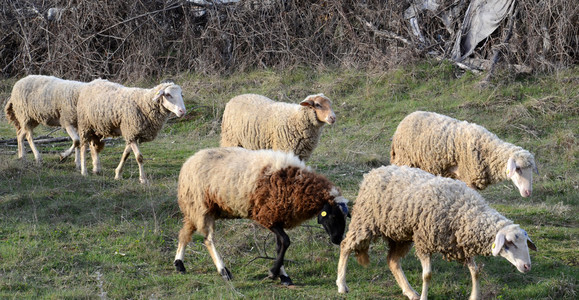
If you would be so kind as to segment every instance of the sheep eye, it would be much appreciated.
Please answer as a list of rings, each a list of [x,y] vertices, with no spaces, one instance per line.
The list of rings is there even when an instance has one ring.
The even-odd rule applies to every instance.
[[[321,105],[319,103],[315,103],[315,107],[317,108],[321,108]]]

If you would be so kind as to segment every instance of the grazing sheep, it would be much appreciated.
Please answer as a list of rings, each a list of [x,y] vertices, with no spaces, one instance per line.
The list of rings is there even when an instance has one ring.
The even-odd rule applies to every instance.
[[[533,171],[538,173],[534,158],[530,152],[512,144],[503,141],[483,127],[475,124],[462,121],[432,112],[417,111],[410,114],[403,119],[398,126],[392,140],[391,153],[391,164],[406,165],[419,168],[431,173],[464,181],[469,187],[481,190],[492,184],[497,183],[510,178],[524,198],[531,195]]]
[[[334,244],[339,244],[342,240],[345,228],[348,202],[334,185],[324,177],[315,173],[293,154],[274,150],[249,150],[236,147],[206,149],[198,152],[184,163],[180,173],[178,187],[178,202],[184,217],[184,225],[179,234],[179,241],[174,263],[178,271],[185,272],[183,261],[185,248],[196,230],[205,236],[204,242],[220,274],[227,280],[233,277],[225,266],[214,246],[213,235],[215,220],[226,218],[244,218],[253,220],[274,233],[277,241],[277,257],[269,273],[269,277],[273,279],[279,277],[283,285],[293,284],[283,267],[284,255],[291,242],[284,229],[291,229],[318,214],[318,223],[322,224]]]
[[[5,107],[6,118],[15,126],[17,131],[18,157],[24,160],[25,156],[24,136],[26,138],[38,164],[42,160],[33,140],[33,129],[40,124],[48,126],[62,126],[73,140],[72,146],[60,155],[62,160],[67,157],[75,150],[75,161],[78,169],[80,165],[78,148],[80,143],[79,136],[77,132],[77,114],[76,110],[79,92],[88,83],[60,79],[52,76],[30,75],[21,79],[14,84],[10,98]]]
[[[311,95],[302,100],[299,105],[274,101],[264,96],[253,94],[244,94],[233,98],[227,103],[223,115],[220,147],[233,147],[237,146],[253,150],[264,149],[271,149],[294,153],[303,160],[307,160],[318,143],[324,124],[334,124],[336,117],[331,107],[331,101],[322,94]]]
[[[467,187],[463,182],[430,174],[419,169],[392,165],[375,169],[366,174],[361,184],[359,194],[352,209],[353,213],[348,232],[341,244],[341,251],[338,266],[337,286],[340,293],[349,292],[345,280],[347,259],[351,252],[355,251],[359,263],[365,265],[369,263],[368,251],[370,243],[380,236],[388,241],[389,247],[387,258],[388,264],[398,284],[409,299],[419,299],[419,295],[410,286],[402,270],[400,261],[410,250],[413,244],[423,269],[422,275],[423,283],[421,299],[426,299],[431,275],[431,254],[440,252],[445,259],[458,261],[468,265],[472,279],[471,299],[480,298],[478,279],[480,268],[476,266],[474,259],[475,255],[500,255],[516,266],[520,272],[530,272],[531,264],[528,249],[537,250],[526,232],[492,208],[487,203],[476,191]]]
[[[138,147],[139,143],[147,142],[154,139],[165,123],[171,113],[181,117],[185,114],[185,107],[183,101],[181,87],[172,82],[164,82],[151,89],[131,88],[105,80],[96,80],[81,91],[78,104],[78,124],[81,141],[81,174],[87,176],[85,161],[86,146],[90,144],[91,154],[93,161],[93,173],[100,173],[100,168],[99,152],[105,147],[102,138],[112,136],[121,136],[125,139],[126,145],[119,164],[115,171],[115,179],[120,179],[123,166],[131,150],[134,152],[139,168],[139,178],[141,183],[146,183],[146,178],[143,168],[143,157]]]

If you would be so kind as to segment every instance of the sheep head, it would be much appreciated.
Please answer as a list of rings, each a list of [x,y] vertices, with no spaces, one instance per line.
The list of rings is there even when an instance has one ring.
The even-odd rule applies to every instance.
[[[160,90],[154,95],[153,101],[157,102],[162,101],[161,104],[168,110],[174,113],[177,117],[181,117],[185,114],[186,110],[184,105],[181,87],[175,84],[162,84]]]
[[[336,116],[332,108],[330,99],[320,93],[320,94],[311,95],[307,96],[304,100],[300,102],[300,105],[314,109],[316,117],[319,122],[326,123],[330,125],[336,122]]]
[[[340,196],[338,190],[334,188],[330,193],[335,197],[333,203],[325,203],[322,209],[318,216],[318,224],[321,224],[330,237],[331,242],[337,245],[339,245],[343,239],[346,225],[346,217],[349,216],[347,204],[348,200],[344,197]]]
[[[526,231],[522,229],[517,224],[514,224],[503,227],[496,235],[495,240],[492,246],[492,253],[494,257],[499,255],[505,258],[515,266],[516,266],[519,272],[525,273],[531,270],[531,262],[529,254],[529,249],[537,251],[536,247],[529,237]]]
[[[534,161],[528,162],[511,156],[507,161],[506,174],[508,178],[510,178],[518,189],[522,197],[529,197],[532,192],[532,186],[533,172],[538,173],[538,171]]]

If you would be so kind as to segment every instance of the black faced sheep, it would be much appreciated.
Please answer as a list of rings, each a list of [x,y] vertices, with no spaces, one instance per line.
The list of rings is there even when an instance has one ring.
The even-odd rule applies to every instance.
[[[6,117],[17,129],[18,158],[25,158],[24,139],[25,135],[37,163],[41,163],[41,157],[33,140],[33,130],[40,124],[48,126],[60,126],[64,128],[72,139],[73,143],[71,147],[61,154],[61,159],[67,158],[75,150],[75,161],[78,169],[80,166],[80,162],[78,149],[80,141],[77,131],[77,106],[79,91],[88,83],[60,79],[52,76],[30,75],[21,79],[14,84],[10,98],[5,107]]]
[[[479,268],[475,265],[474,257],[478,255],[500,255],[516,266],[520,272],[528,272],[532,268],[528,248],[537,250],[525,231],[490,207],[478,193],[460,181],[433,175],[422,170],[405,166],[401,167],[393,165],[375,169],[366,174],[361,184],[358,196],[352,209],[352,217],[347,234],[341,244],[341,251],[338,266],[337,286],[340,293],[349,292],[345,280],[347,260],[350,253],[355,251],[359,263],[365,265],[369,263],[368,249],[371,242],[381,237],[388,241],[389,248],[387,258],[388,264],[398,284],[409,299],[420,299],[419,295],[409,284],[402,270],[400,261],[409,251],[414,243],[416,255],[421,260],[423,284],[421,299],[426,299],[431,276],[431,254],[440,252],[445,259],[458,261],[468,265],[472,279],[471,299],[478,299],[480,295],[478,280]]]
[[[237,146],[253,150],[264,149],[270,149],[291,152],[298,156],[303,160],[307,160],[317,145],[322,132],[323,125],[332,124],[336,121],[336,117],[331,107],[331,101],[322,94],[311,95],[302,100],[299,105],[274,101],[264,96],[253,94],[244,94],[232,98],[227,104],[223,114],[221,138],[221,147],[233,147]]]
[[[102,138],[112,136],[121,136],[125,139],[126,145],[119,164],[115,171],[115,179],[120,179],[123,166],[131,150],[134,152],[139,168],[139,177],[142,184],[147,181],[143,168],[143,158],[137,144],[154,140],[171,114],[181,117],[186,113],[183,101],[181,87],[172,82],[162,83],[151,89],[131,88],[105,80],[96,80],[81,91],[78,104],[78,124],[81,141],[81,174],[87,176],[85,157],[86,147],[90,144],[93,167],[93,173],[100,173],[99,153],[104,146]]]
[[[466,183],[469,187],[481,190],[492,184],[497,183],[510,178],[519,190],[521,196],[526,197],[530,196],[532,192],[532,185],[533,171],[538,173],[534,158],[530,152],[512,144],[503,141],[483,127],[473,123],[462,122],[450,117],[431,112],[416,111],[410,114],[401,121],[392,139],[391,152],[391,164],[405,165],[422,169],[433,174],[458,179]]]
[[[213,235],[215,220],[225,218],[244,218],[253,220],[274,233],[277,241],[277,257],[269,273],[270,279],[280,277],[282,285],[293,285],[283,266],[284,255],[291,242],[284,229],[290,229],[318,214],[318,222],[324,226],[334,244],[339,244],[342,240],[345,228],[347,211],[346,200],[335,186],[324,177],[313,172],[295,155],[281,151],[265,150],[254,151],[236,147],[201,150],[185,162],[180,173],[178,187],[178,204],[184,216],[184,225],[179,234],[179,241],[174,263],[178,271],[185,272],[183,261],[185,249],[195,231],[199,231],[205,238],[204,242],[220,274],[228,280],[233,277],[224,264],[214,246]]]

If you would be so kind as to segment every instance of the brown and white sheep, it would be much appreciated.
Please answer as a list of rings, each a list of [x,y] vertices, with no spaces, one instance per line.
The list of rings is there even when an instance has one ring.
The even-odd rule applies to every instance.
[[[511,179],[523,197],[531,196],[533,172],[538,173],[533,154],[522,148],[503,141],[482,126],[464,121],[460,121],[450,117],[432,112],[416,111],[405,117],[399,124],[392,138],[391,152],[391,164],[406,165],[422,169],[433,174],[458,179],[466,183],[469,187],[481,190],[492,184]]]
[[[154,140],[172,112],[178,117],[182,117],[185,113],[181,87],[172,82],[162,83],[151,89],[147,89],[128,87],[105,80],[96,80],[80,92],[78,106],[78,124],[81,141],[81,174],[87,176],[85,159],[86,147],[90,146],[93,163],[93,173],[100,173],[100,166],[99,153],[104,147],[103,137],[121,136],[125,139],[126,145],[119,164],[115,171],[115,179],[120,179],[124,164],[132,149],[139,167],[139,178],[141,183],[145,183],[147,179],[143,168],[143,157],[137,144]]]
[[[359,264],[368,265],[369,261],[368,251],[371,242],[383,237],[388,243],[389,247],[387,258],[388,264],[398,284],[409,299],[426,299],[431,278],[431,254],[441,253],[444,259],[458,261],[468,266],[472,279],[471,299],[477,299],[481,296],[478,280],[480,268],[475,263],[474,258],[478,255],[503,256],[521,272],[525,273],[531,270],[531,262],[528,249],[537,250],[525,231],[495,210],[474,190],[466,186],[464,182],[434,175],[419,169],[402,166],[391,165],[372,170],[364,176],[357,198],[352,209],[352,217],[347,235],[342,242],[336,283],[341,294],[349,291],[345,280],[347,260],[350,253],[355,251]],[[410,250],[414,244],[416,256],[421,260],[423,285],[421,296],[410,286],[402,270],[400,261]]]
[[[78,149],[80,141],[77,129],[77,109],[78,96],[81,88],[85,87],[88,83],[61,79],[52,76],[30,75],[19,80],[14,84],[10,98],[5,107],[6,117],[17,129],[18,158],[25,159],[25,153],[24,138],[26,137],[37,163],[41,163],[41,156],[35,145],[33,138],[33,130],[40,124],[47,126],[59,126],[65,129],[73,141],[72,146],[60,154],[61,159],[68,157],[74,149],[76,166],[80,169],[80,162]]]
[[[275,234],[277,243],[277,257],[268,275],[271,279],[279,277],[283,285],[293,284],[283,267],[284,255],[291,242],[284,229],[291,229],[318,214],[318,223],[322,224],[334,244],[339,244],[342,240],[345,228],[347,212],[346,200],[335,186],[323,176],[315,173],[293,154],[279,151],[267,150],[254,151],[236,147],[231,148],[216,148],[201,150],[187,160],[180,171],[178,187],[178,204],[184,216],[183,221],[184,225],[179,234],[179,241],[174,263],[178,271],[185,272],[183,261],[185,249],[195,231],[199,231],[205,238],[204,242],[220,274],[228,281],[232,276],[214,247],[213,236],[215,220],[226,218],[243,218],[255,221]]]
[[[221,139],[220,147],[228,147],[237,146],[253,150],[264,149],[271,149],[294,153],[303,160],[307,160],[317,145],[325,124],[332,124],[337,120],[331,105],[331,100],[322,94],[310,95],[298,104],[293,104],[281,102],[276,102],[264,96],[253,94],[244,94],[232,98],[227,104],[223,113]]]

